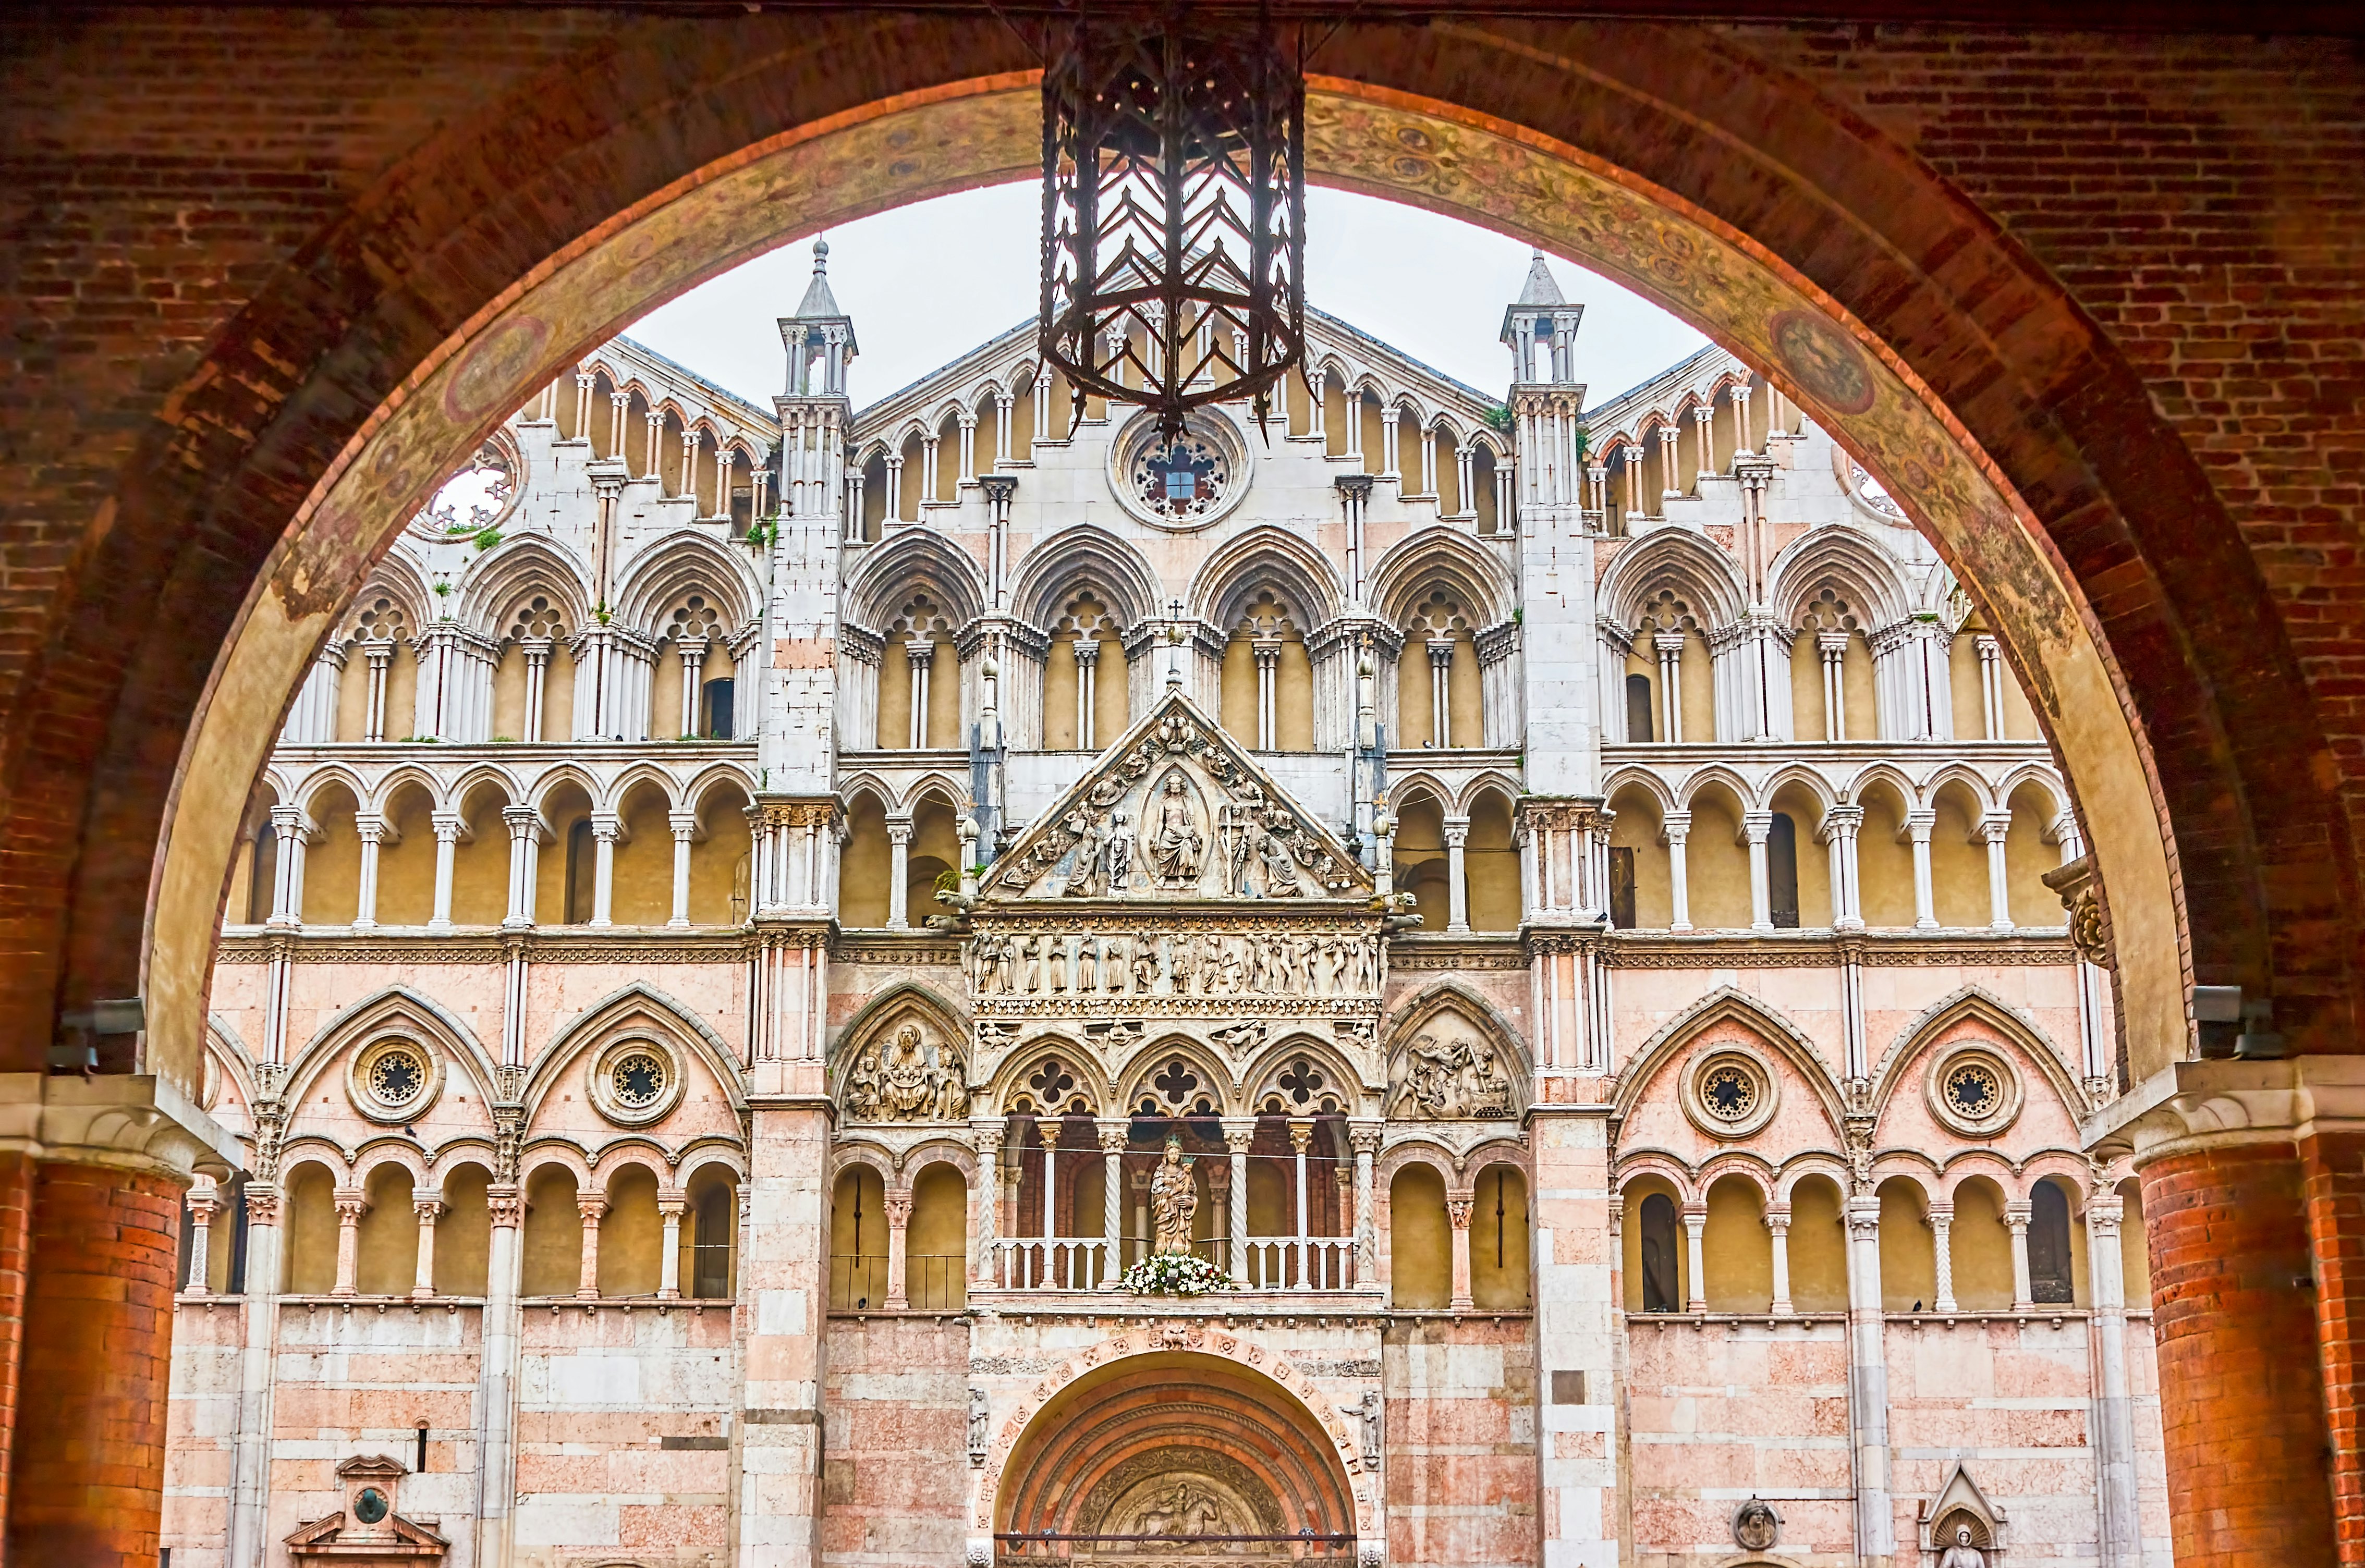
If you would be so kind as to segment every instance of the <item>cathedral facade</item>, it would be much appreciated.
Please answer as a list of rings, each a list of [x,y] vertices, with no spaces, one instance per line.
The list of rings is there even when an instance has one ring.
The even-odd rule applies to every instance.
[[[1309,312],[1309,365],[1265,421],[1219,406],[1169,441],[1141,410],[1075,398],[1017,329],[875,404],[854,406],[855,326],[831,297],[822,255],[783,338],[786,390],[761,409],[621,338],[516,413],[398,543],[305,684],[250,815],[213,980],[207,1108],[244,1142],[244,1170],[191,1193],[176,1321],[165,1534],[176,1568],[341,1561],[583,1568],[1086,1562],[1945,1568],[2165,1562],[2166,1511],[2142,1228],[2128,1172],[2080,1154],[2078,1123],[2120,1092],[2106,951],[2080,921],[2080,834],[2060,774],[1997,643],[1899,505],[1761,376],[1713,348],[1615,398],[1587,402],[1580,318],[1540,256],[1503,320],[1508,395],[1467,387],[1337,319]]]

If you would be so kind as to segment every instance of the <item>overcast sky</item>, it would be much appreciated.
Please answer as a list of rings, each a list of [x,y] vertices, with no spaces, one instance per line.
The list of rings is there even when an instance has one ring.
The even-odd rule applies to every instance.
[[[857,407],[868,406],[1034,315],[1038,307],[1039,188],[1031,183],[972,191],[897,209],[828,232],[830,277],[840,307],[853,318],[860,353],[851,373]],[[1461,222],[1381,199],[1319,188],[1308,190],[1308,303],[1498,398],[1509,381],[1510,353],[1497,342],[1503,308],[1519,295],[1530,254],[1520,243]],[[766,409],[784,380],[777,320],[801,299],[811,270],[810,245],[800,242],[768,253],[666,305],[627,330],[635,339]],[[1704,345],[1705,337],[1617,285],[1555,258],[1552,264],[1565,297],[1586,307],[1576,346],[1589,404],[1603,401]]]

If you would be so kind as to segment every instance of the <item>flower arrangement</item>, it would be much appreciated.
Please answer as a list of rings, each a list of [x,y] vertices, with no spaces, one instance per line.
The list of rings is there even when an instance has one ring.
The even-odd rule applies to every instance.
[[[1235,1288],[1232,1279],[1212,1260],[1194,1255],[1170,1254],[1145,1259],[1127,1269],[1119,1281],[1123,1289],[1137,1294],[1200,1295]]]

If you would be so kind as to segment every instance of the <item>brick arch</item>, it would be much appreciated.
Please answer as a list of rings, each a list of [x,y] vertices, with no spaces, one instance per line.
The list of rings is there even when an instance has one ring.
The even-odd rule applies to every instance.
[[[1462,21],[1342,27],[1319,56],[1317,178],[1446,209],[1581,257],[1705,326],[1832,427],[1895,494],[1910,494],[1997,628],[2068,763],[2119,939],[2121,1021],[2137,1072],[2182,1054],[2186,980],[2254,987],[2293,1053],[2354,1049],[2359,719],[2340,691],[2316,701],[2292,644],[2344,679],[2358,591],[2307,554],[2344,541],[2338,484],[2365,429],[2340,372],[2301,362],[2356,290],[2350,225],[2353,184],[2306,167],[2354,118],[2296,127],[2354,65],[2269,54],[2302,167],[2245,215],[2181,214],[2147,194],[2167,230],[2044,211],[2078,153],[1983,156],[2046,109],[2044,87],[1990,129],[1878,97],[1904,72],[1954,83],[2037,63],[1948,59],[1912,31]],[[798,17],[708,26],[660,17],[505,19],[506,47],[486,50],[480,19],[406,23],[404,72],[343,37],[308,58],[301,28],[257,17],[308,89],[351,71],[360,111],[305,140],[310,162],[172,310],[105,288],[28,311],[20,355],[56,390],[6,417],[45,454],[34,493],[0,521],[11,554],[0,711],[0,1065],[37,1071],[58,1011],[101,996],[146,995],[152,1067],[196,1081],[208,957],[244,790],[317,644],[396,521],[536,381],[645,307],[788,233],[1031,166],[1031,117],[994,121],[996,90],[1024,95],[1030,62],[989,17]],[[162,35],[133,20],[17,34],[11,114],[43,122],[25,205],[34,237],[106,230],[154,196],[100,198],[123,148],[177,144],[190,98],[68,98],[95,79],[139,83]],[[2209,304],[2252,263],[2283,280],[2224,311],[2266,326],[2262,374],[2200,342],[2208,330],[2146,322],[2135,269],[2205,243],[2223,263],[2182,279]],[[869,138],[868,178],[782,181],[767,225],[635,227],[675,201],[713,203],[769,159]],[[2149,112],[2169,121],[2183,187],[2274,153],[2274,111],[2180,101],[2164,83]],[[2270,443],[2243,420],[2294,383],[2302,409]],[[28,1363],[19,1404],[90,1400]],[[2234,508],[2275,554],[2272,590],[2235,522]],[[270,85],[224,71],[222,90],[269,106]],[[68,1493],[20,1465],[22,1495]],[[1697,303],[1704,267],[1722,292],[1723,313]],[[238,49],[229,20],[190,49]],[[38,1546],[49,1526],[30,1513],[11,1529]],[[568,313],[540,308],[586,276]],[[2143,49],[2109,42],[2089,72]],[[152,1544],[152,1511],[120,1527]],[[2179,1156],[2160,1178],[2208,1174]],[[242,738],[200,722],[230,711]]]
[[[1964,578],[1979,588],[2079,777],[2102,870],[2122,890],[2123,1016],[2148,1056],[2184,1037],[2182,889],[2214,894],[2194,961],[2214,977],[2267,982],[2271,854],[2224,804],[2270,805],[2287,836],[2312,835],[2294,901],[2320,910],[2348,893],[2350,856],[2323,778],[2285,760],[2315,748],[2287,648],[2259,649],[2262,588],[2231,527],[2124,362],[2063,292],[1952,188],[1791,75],[1761,70],[1707,30],[1508,25],[1342,29],[1317,61],[1318,178],[1437,207],[1567,250],[1710,327],[1917,498]],[[801,229],[1026,169],[1035,152],[1023,58],[987,22],[934,17],[891,37],[858,19],[775,31],[766,18],[730,38],[694,32],[561,64],[387,169],[372,199],[337,214],[224,331],[182,405],[185,428],[211,432],[174,462],[134,464],[119,477],[116,540],[190,537],[190,559],[109,560],[113,598],[145,598],[144,636],[108,649],[62,622],[48,650],[117,693],[126,711],[38,759],[86,781],[39,798],[84,821],[91,845],[67,893],[74,920],[63,993],[119,991],[135,962],[123,924],[141,898],[170,782],[151,760],[196,708],[209,651],[243,631],[219,689],[283,702],[378,539],[375,521],[406,514],[449,453],[476,442],[518,398],[628,316]],[[148,977],[159,1065],[177,1073],[193,1058],[204,940],[225,879],[229,814],[209,783],[179,796]],[[2225,738],[2205,666],[2225,657],[2227,690],[2273,691],[2274,754],[2256,769]],[[779,195],[800,162],[870,170],[843,207],[778,201],[768,224],[738,223],[727,202]],[[185,781],[250,777],[268,734],[245,713],[242,740],[202,731],[185,758]],[[2276,960],[2346,982],[2348,947],[2314,923]],[[829,71],[798,74],[806,129],[783,129],[773,73],[750,68],[769,48],[788,73],[828,51]],[[2307,1046],[2347,1016],[2345,985],[2328,985],[2284,1023]],[[630,133],[636,118],[694,98],[696,132],[657,145]],[[20,1004],[46,1013],[61,990],[50,961],[17,967]],[[2098,610],[2063,593],[2054,562],[2122,585]],[[1726,140],[1676,131],[1675,101],[1749,129]],[[36,685],[35,712],[88,696],[90,680]],[[2153,733],[2184,744],[2139,750],[2118,700]],[[1467,100],[1454,107],[1411,95],[1452,82]],[[361,249],[394,262],[391,274],[343,266]],[[2068,389],[2125,385],[2124,398],[2070,398]],[[2172,535],[2178,560],[2155,566],[2146,543]],[[1978,450],[1952,438],[1933,405],[1962,420]],[[1569,91],[1575,44],[1586,59],[1586,91]],[[1978,296],[1953,286],[1958,267],[1981,272]],[[1538,187],[1553,191],[1552,210],[1515,205]],[[2211,851],[2187,865],[2186,822]],[[2058,524],[2046,554],[2024,526]],[[2164,849],[2138,801],[2170,831]]]

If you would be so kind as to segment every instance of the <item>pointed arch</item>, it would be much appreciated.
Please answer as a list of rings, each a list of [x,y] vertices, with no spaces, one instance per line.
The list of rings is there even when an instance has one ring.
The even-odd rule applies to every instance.
[[[912,980],[901,981],[873,994],[839,1030],[824,1055],[831,1069],[833,1093],[838,1073],[866,1046],[881,1037],[907,1013],[915,1012],[966,1059],[970,1032],[967,1017],[938,991]]]
[[[1898,560],[1885,543],[1855,524],[1842,523],[1810,529],[1776,556],[1768,570],[1768,596],[1782,626],[1796,627],[1822,589],[1828,587],[1853,610],[1858,631],[1875,632],[1905,619],[1914,608]]]
[[[1021,1095],[1032,1096],[1028,1081],[1048,1059],[1056,1058],[1074,1083],[1064,1092],[1070,1101],[1080,1094],[1095,1114],[1111,1115],[1116,1104],[1115,1093],[1096,1054],[1088,1044],[1061,1032],[1048,1031],[1028,1040],[1022,1047],[1011,1053],[995,1074],[989,1087],[981,1092],[992,1114],[1016,1114],[1010,1109]]]
[[[1080,522],[1038,538],[1019,559],[1010,590],[1011,611],[1046,633],[1057,625],[1064,600],[1086,585],[1108,594],[1111,609],[1125,632],[1162,617],[1160,581],[1156,571],[1138,546],[1101,525]]]
[[[885,540],[868,548],[860,565],[846,585],[845,599],[848,618],[869,631],[882,632],[902,610],[903,600],[915,591],[925,590],[936,599],[958,631],[983,612],[986,588],[976,561],[933,529],[911,528],[893,531]]]
[[[734,631],[757,616],[762,589],[746,560],[706,533],[684,528],[648,543],[628,565],[616,595],[613,615],[618,622],[656,639],[665,633],[659,619],[679,595],[701,588],[713,596],[724,631]]]
[[[1809,1036],[1771,1004],[1728,985],[1712,991],[1667,1023],[1641,1046],[1617,1075],[1618,1089],[1613,1114],[1622,1119],[1631,1114],[1664,1070],[1704,1032],[1722,1023],[1735,1023],[1766,1043],[1798,1072],[1814,1094],[1834,1133],[1844,1126],[1844,1103],[1839,1086]]]
[[[1442,522],[1415,529],[1382,555],[1373,569],[1370,599],[1375,611],[1395,626],[1407,624],[1427,593],[1439,585],[1445,587],[1468,612],[1474,631],[1487,629],[1509,620],[1518,602],[1516,583],[1499,553],[1480,545],[1474,536]]]
[[[404,544],[399,543],[382,558],[346,612],[337,641],[349,644],[362,640],[361,620],[382,599],[389,600],[406,619],[410,633],[415,634],[435,618],[430,609],[435,599],[417,560]]]
[[[1382,1045],[1389,1082],[1395,1082],[1394,1068],[1399,1054],[1442,1014],[1456,1014],[1482,1033],[1502,1058],[1504,1071],[1510,1081],[1513,1120],[1525,1114],[1527,1092],[1533,1081],[1534,1058],[1525,1038],[1489,999],[1459,979],[1438,980],[1406,1000]]]
[[[1210,553],[1194,576],[1186,599],[1194,615],[1221,633],[1231,629],[1250,596],[1262,587],[1276,586],[1295,599],[1307,622],[1300,629],[1310,637],[1339,614],[1341,603],[1336,567],[1304,534],[1270,522],[1249,528]]]
[[[591,619],[583,564],[544,536],[525,533],[511,538],[480,556],[465,573],[453,614],[459,624],[499,639],[503,634],[502,620],[518,599],[531,592],[544,592],[566,615],[569,629],[579,628]]]
[[[1911,1077],[1912,1065],[1947,1031],[1964,1021],[1975,1022],[1990,1030],[2033,1061],[2073,1118],[2085,1114],[2088,1097],[2066,1065],[2062,1054],[2034,1018],[1974,981],[1934,1002],[1900,1030],[1875,1065],[1868,1104],[1876,1119],[1883,1115],[1891,1098]]]
[[[667,1035],[688,1054],[701,1059],[723,1090],[734,1114],[746,1109],[745,1089],[734,1053],[692,1010],[644,981],[634,980],[614,991],[585,1009],[563,1027],[530,1068],[521,1094],[528,1126],[532,1126],[549,1091],[568,1072],[577,1058],[636,1020],[644,1020],[655,1031]]]
[[[1369,1083],[1336,1043],[1300,1030],[1275,1040],[1252,1058],[1240,1075],[1243,1095],[1242,1114],[1256,1114],[1269,1093],[1280,1092],[1279,1082],[1293,1062],[1302,1056],[1327,1072],[1339,1093],[1342,1114],[1351,1116],[1369,1114],[1364,1105],[1384,1091],[1384,1083]],[[1291,1109],[1290,1114],[1309,1114]]]
[[[1245,1103],[1232,1070],[1217,1051],[1177,1030],[1156,1037],[1155,1043],[1137,1054],[1110,1101],[1102,1107],[1104,1115],[1128,1114],[1145,1098],[1162,1104],[1163,1095],[1154,1083],[1170,1063],[1178,1060],[1195,1070],[1219,1115],[1252,1114],[1254,1106]]]
[[[1629,632],[1638,625],[1652,598],[1662,591],[1673,591],[1687,599],[1704,632],[1734,624],[1742,618],[1748,596],[1735,564],[1724,552],[1687,528],[1669,527],[1653,530],[1619,552],[1602,578],[1597,595],[1604,617]]]
[[[329,1066],[349,1050],[368,1043],[370,1037],[382,1033],[404,1033],[439,1049],[471,1076],[477,1094],[487,1102],[498,1097],[499,1074],[494,1061],[466,1024],[428,995],[398,981],[354,1001],[324,1022],[289,1063],[282,1096],[291,1106],[301,1102]]]

